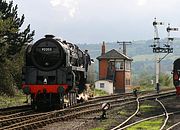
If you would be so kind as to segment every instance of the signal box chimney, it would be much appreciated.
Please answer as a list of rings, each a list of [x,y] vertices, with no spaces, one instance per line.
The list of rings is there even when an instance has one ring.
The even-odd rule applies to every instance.
[[[105,53],[105,42],[103,40],[102,51],[101,55],[104,55]]]

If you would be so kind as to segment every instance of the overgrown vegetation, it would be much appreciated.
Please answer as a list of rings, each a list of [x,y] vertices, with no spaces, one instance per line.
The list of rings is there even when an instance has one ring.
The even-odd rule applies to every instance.
[[[139,75],[141,76],[136,77],[134,81],[133,80],[133,84],[138,85],[139,85],[141,90],[155,90],[156,83],[155,80],[155,75],[153,75],[148,72],[144,72]],[[161,72],[159,81],[161,89],[169,88],[173,87],[172,80],[172,75],[164,73],[162,73]]]
[[[156,119],[145,121],[136,125],[133,126],[127,129],[128,130],[159,130],[162,124],[163,120],[162,118],[157,118],[159,119]]]
[[[11,106],[15,106],[23,104],[24,101],[26,101],[26,96],[24,95],[20,92],[16,92],[15,96],[11,97],[13,96],[8,96],[5,94],[1,93],[0,96],[0,105],[1,103],[0,108],[10,107]]]
[[[117,113],[123,116],[127,116],[128,114],[127,110],[126,109],[123,109]]]
[[[94,92],[94,96],[105,96],[109,94],[105,91],[97,89],[95,89]]]
[[[34,32],[34,31],[30,32],[30,25],[28,25],[23,31],[22,27],[25,18],[23,14],[20,18],[18,15],[18,7],[17,5],[13,6],[13,1],[7,2],[3,0],[0,0],[0,94],[3,93],[6,95],[11,96],[15,95],[15,89],[20,88],[21,80],[21,70],[23,63],[23,49],[27,43],[31,42],[33,40]]]
[[[143,112],[150,112],[155,109],[157,109],[157,106],[153,106],[148,104],[146,105],[140,105],[140,111]]]

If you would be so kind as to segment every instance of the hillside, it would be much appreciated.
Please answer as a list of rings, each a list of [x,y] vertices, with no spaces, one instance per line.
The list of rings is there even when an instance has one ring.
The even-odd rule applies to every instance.
[[[133,58],[132,67],[132,71],[134,76],[139,76],[141,73],[146,72],[153,74],[155,73],[155,55],[152,51],[152,48],[149,46],[154,42],[151,40],[146,40],[148,41],[142,40],[138,41],[133,41],[132,45],[128,45],[127,48],[127,55]],[[169,54],[166,58],[161,61],[161,72],[164,72],[170,74],[170,73],[172,70],[173,61],[177,58],[180,57],[180,50],[179,52],[180,44],[180,38],[175,38],[174,42],[173,43],[174,52],[173,54]],[[101,52],[101,45],[103,44],[79,44],[78,46],[83,50],[88,49],[91,56],[95,61],[95,69],[98,73],[98,63],[96,59],[96,57],[100,56]],[[116,49],[117,50],[122,51],[122,45],[120,45],[117,43],[106,43],[106,52],[112,49]],[[165,55],[163,54],[160,56],[162,57]],[[165,38],[164,40],[161,41],[165,41]]]

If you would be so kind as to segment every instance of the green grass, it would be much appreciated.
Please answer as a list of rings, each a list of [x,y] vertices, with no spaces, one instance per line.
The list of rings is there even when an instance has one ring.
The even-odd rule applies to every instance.
[[[16,94],[14,97],[7,96],[6,94],[1,94],[0,97],[0,108],[8,107],[13,106],[22,105],[25,100],[26,100],[26,96],[21,93]]]
[[[96,89],[94,90],[95,96],[104,96],[108,95],[108,93],[102,90]]]
[[[163,118],[159,118],[157,119],[156,119],[145,121],[136,125],[133,126],[125,130],[159,130],[162,124],[163,120]]]
[[[124,109],[120,111],[117,113],[123,116],[127,116],[129,113]]]
[[[151,110],[156,108],[156,106],[146,105],[145,105],[141,105],[140,108],[141,111],[144,112],[148,112],[153,111]]]
[[[143,91],[148,91],[155,90],[155,87],[152,85],[148,85],[150,86],[140,86],[140,90]]]
[[[145,86],[140,86],[140,91],[152,91],[152,90],[156,91],[155,86],[153,85],[149,85]],[[174,86],[160,86],[160,90],[165,89],[172,88],[173,90]]]

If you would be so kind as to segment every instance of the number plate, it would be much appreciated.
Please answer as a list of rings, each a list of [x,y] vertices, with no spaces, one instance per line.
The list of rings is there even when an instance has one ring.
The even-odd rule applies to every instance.
[[[53,48],[41,48],[41,51],[48,52],[54,51],[53,50]]]

